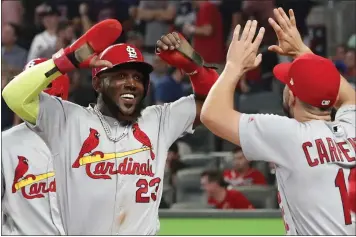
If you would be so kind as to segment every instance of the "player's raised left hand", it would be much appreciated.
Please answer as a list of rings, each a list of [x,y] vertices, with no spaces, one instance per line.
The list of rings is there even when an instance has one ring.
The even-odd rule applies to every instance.
[[[237,25],[234,31],[233,38],[230,44],[227,56],[226,64],[225,69],[227,69],[232,73],[236,72],[236,74],[242,74],[257,67],[261,63],[262,59],[262,54],[257,54],[258,50],[263,38],[265,30],[262,26],[260,29],[254,41],[255,36],[257,28],[257,20],[252,21],[248,20],[246,24],[240,37],[241,26]]]

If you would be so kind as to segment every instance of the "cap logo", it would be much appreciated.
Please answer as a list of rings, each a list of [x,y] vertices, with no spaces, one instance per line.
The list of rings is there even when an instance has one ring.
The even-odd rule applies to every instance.
[[[293,78],[291,78],[290,81],[290,85],[292,85],[293,87],[294,83]]]
[[[137,53],[135,49],[136,48],[130,47],[132,46],[128,46],[127,45],[126,50],[128,53],[129,58],[132,59],[136,59],[138,58]]]
[[[326,106],[330,104],[330,100],[323,100],[321,103],[322,106]]]

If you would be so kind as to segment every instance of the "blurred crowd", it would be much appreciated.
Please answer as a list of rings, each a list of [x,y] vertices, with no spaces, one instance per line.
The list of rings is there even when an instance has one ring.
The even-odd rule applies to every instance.
[[[261,48],[263,62],[259,67],[245,75],[236,90],[236,106],[238,106],[239,95],[271,91],[273,86],[272,68],[278,63],[287,59],[278,57],[275,53],[268,52],[267,47],[276,43],[276,37],[267,20],[271,16],[274,7],[279,6],[286,10],[292,8],[296,15],[298,26],[303,38],[313,48],[314,42],[310,35],[306,20],[311,9],[318,4],[311,0],[233,0],[171,1],[167,0],[153,1],[127,0],[16,0],[12,1],[2,1],[2,51],[1,66],[2,88],[15,76],[22,71],[25,64],[30,60],[36,58],[48,58],[60,49],[69,45],[96,23],[109,18],[116,18],[122,23],[123,33],[116,43],[126,42],[134,45],[144,53],[145,60],[153,65],[150,90],[146,100],[146,105],[169,103],[191,93],[190,81],[181,71],[171,67],[154,55],[156,41],[163,35],[172,31],[178,31],[188,40],[207,63],[216,65],[218,72],[223,69],[227,48],[231,39],[231,33],[237,24],[242,24],[249,19],[257,19],[260,25],[267,29]],[[209,196],[208,203],[218,208],[253,208],[250,202],[230,187],[235,186],[266,185],[274,185],[273,164],[268,164],[271,172],[263,174],[246,160],[241,150],[237,148],[232,151],[232,165],[230,169],[214,170],[207,170],[201,173],[201,187]],[[83,106],[96,101],[96,94],[91,85],[91,71],[80,70],[70,73],[71,84],[69,100]],[[330,57],[343,75],[356,85],[355,45],[356,37],[354,33],[344,45],[340,45]],[[180,160],[181,153],[191,149],[187,143],[177,142],[172,146],[168,155],[167,168],[169,172],[169,185],[175,188],[175,176],[178,171],[189,167]],[[2,99],[2,131],[22,122],[6,105]],[[229,200],[240,200],[235,203]]]

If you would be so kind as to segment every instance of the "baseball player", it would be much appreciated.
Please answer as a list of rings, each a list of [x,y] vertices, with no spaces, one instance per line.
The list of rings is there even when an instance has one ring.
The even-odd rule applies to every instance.
[[[31,126],[48,144],[54,156],[54,169],[56,173],[56,184],[61,215],[66,235],[152,235],[159,232],[158,209],[161,198],[165,164],[169,147],[178,138],[186,133],[192,133],[194,128],[199,124],[200,110],[205,98],[218,76],[214,70],[205,66],[200,56],[196,54],[187,41],[176,33],[165,35],[157,43],[157,54],[165,61],[189,74],[195,94],[181,99],[173,103],[143,109],[142,102],[149,87],[149,75],[153,67],[145,62],[141,52],[132,45],[122,44],[110,46],[100,53],[100,48],[105,35],[111,35],[113,26],[108,27],[108,23],[104,21],[95,26],[68,48],[54,55],[53,59],[27,70],[15,78],[3,91],[3,96],[9,107]],[[66,101],[57,100],[40,92],[39,88],[43,88],[57,77],[74,69],[76,67],[96,67],[93,71],[93,85],[99,96],[96,104],[84,108]]]
[[[278,64],[274,69],[275,76],[286,85],[283,95],[283,104],[289,118],[275,115],[255,114],[244,114],[234,110],[233,105],[233,92],[236,85],[244,73],[256,67],[262,60],[261,55],[256,56],[265,29],[260,29],[257,38],[253,41],[257,26],[257,21],[247,22],[240,38],[239,36],[241,26],[237,26],[227,56],[227,62],[224,71],[211,90],[202,109],[201,120],[213,133],[242,147],[244,154],[248,160],[260,160],[275,163],[281,208],[287,234],[296,235],[355,235],[355,224],[352,223],[348,198],[348,181],[351,166],[355,165],[355,149],[356,145],[355,124],[355,106],[356,94],[350,85],[339,73],[331,61],[313,54],[308,47],[304,45],[296,26],[296,21],[293,11],[289,10],[290,17],[280,8],[273,11],[278,24],[272,19],[268,20],[279,38],[279,46],[271,46],[269,49],[280,54],[291,56],[296,59],[291,63]],[[330,113],[333,106],[338,109],[335,122],[331,122]]]
[[[43,140],[24,123],[22,123],[2,133],[2,141],[3,143],[1,165],[2,177],[2,213],[4,218],[2,224],[2,235],[59,235],[64,233],[59,214],[57,202],[56,191],[55,174],[53,169],[52,156],[49,149]],[[49,95],[60,97],[64,100],[68,99],[69,85],[69,79],[67,75],[63,75],[52,81],[52,85],[43,91]],[[31,60],[25,67],[26,70],[47,60],[43,58]],[[59,98],[53,97],[53,99],[59,100]]]

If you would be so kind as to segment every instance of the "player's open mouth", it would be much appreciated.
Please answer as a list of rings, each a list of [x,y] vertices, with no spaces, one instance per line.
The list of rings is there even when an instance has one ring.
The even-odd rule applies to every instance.
[[[119,97],[123,100],[125,101],[123,102],[133,103],[135,101],[135,97],[137,97],[133,94],[127,93],[125,94],[123,94]]]

